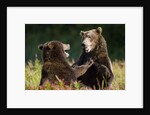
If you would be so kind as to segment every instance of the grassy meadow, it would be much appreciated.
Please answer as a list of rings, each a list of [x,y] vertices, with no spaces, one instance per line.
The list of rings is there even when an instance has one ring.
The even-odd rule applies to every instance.
[[[86,86],[85,86],[79,82],[75,82],[73,83],[69,86],[64,84],[63,80],[62,82],[59,78],[57,78],[58,82],[54,83],[45,82],[44,87],[39,87],[39,85],[41,77],[41,72],[42,62],[37,59],[34,62],[30,61],[27,62],[25,66],[25,89],[28,90],[92,90],[92,89]],[[124,61],[116,60],[113,63],[112,61],[113,70],[115,77],[113,81],[112,86],[113,90],[124,90],[125,88],[125,63]],[[72,61],[67,61],[71,64],[74,62]]]

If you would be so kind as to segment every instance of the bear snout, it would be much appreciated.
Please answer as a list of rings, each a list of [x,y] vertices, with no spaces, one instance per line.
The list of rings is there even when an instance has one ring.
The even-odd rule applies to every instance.
[[[64,50],[70,50],[70,44],[62,44]]]

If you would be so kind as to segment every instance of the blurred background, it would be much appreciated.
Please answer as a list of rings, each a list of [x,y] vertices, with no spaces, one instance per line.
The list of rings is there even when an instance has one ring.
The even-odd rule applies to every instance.
[[[66,51],[70,54],[69,59],[69,60],[73,60],[72,59],[76,60],[78,59],[80,55],[82,50],[81,43],[81,39],[80,32],[81,30],[86,31],[91,29],[95,29],[98,27],[102,27],[103,31],[102,30],[102,34],[105,39],[107,43],[107,45],[109,56],[112,61],[117,60],[125,60],[125,24],[25,24],[25,62],[29,61],[30,60],[34,61],[35,59],[35,55],[37,54],[38,59],[42,61],[41,55],[41,51],[38,49],[38,45],[52,40],[58,40],[64,43],[69,44],[70,44],[71,48],[69,51]]]

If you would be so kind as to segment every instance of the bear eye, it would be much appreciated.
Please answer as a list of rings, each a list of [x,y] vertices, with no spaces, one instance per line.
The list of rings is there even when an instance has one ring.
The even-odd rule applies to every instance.
[[[91,36],[87,35],[88,38],[91,38]]]

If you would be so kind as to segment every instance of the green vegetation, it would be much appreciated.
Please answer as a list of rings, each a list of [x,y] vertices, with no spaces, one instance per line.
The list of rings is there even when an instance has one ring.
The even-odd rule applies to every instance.
[[[36,59],[34,62],[30,61],[26,63],[25,70],[25,89],[28,90],[39,90],[37,89],[44,90],[91,90],[91,88],[85,86],[79,82],[75,82],[73,83],[69,86],[64,84],[65,83],[56,76],[58,81],[59,82],[53,83],[46,82],[44,85],[44,87],[39,87],[39,85],[41,77],[41,69],[42,65],[40,60]],[[115,79],[114,79],[112,84],[113,90],[124,90],[125,88],[125,62],[123,61],[118,61],[116,60],[112,63],[115,77]],[[71,63],[73,62],[68,62]]]

